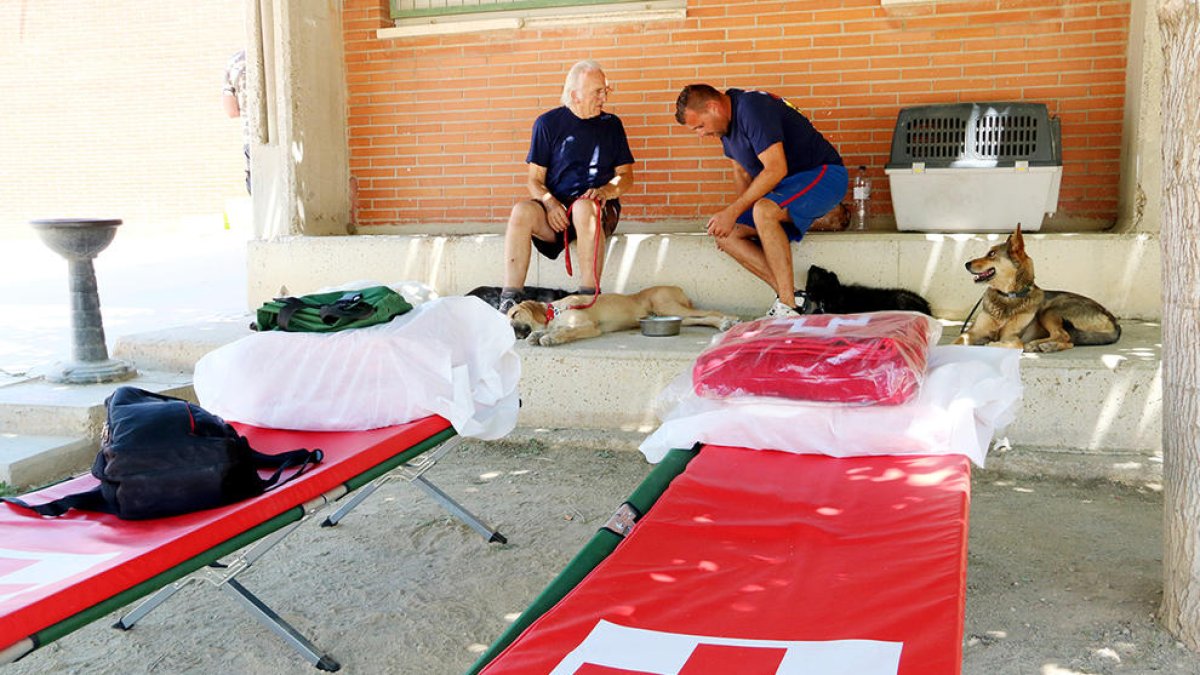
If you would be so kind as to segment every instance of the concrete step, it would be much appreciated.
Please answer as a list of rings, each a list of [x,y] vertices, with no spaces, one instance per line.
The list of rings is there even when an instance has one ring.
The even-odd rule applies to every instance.
[[[187,372],[140,372],[137,377],[123,382],[87,385],[65,385],[50,383],[38,377],[17,378],[0,387],[0,481],[19,488],[43,484],[88,470],[96,453],[105,417],[104,401],[117,386],[128,385],[168,395],[194,400],[189,367]]]
[[[1003,450],[994,454],[993,467],[1019,473],[1052,474],[1070,478],[1101,478],[1151,483],[1161,477],[1161,330],[1155,322],[1124,321],[1122,341],[1113,346],[1080,348],[1056,354],[1021,356],[1021,374],[1025,390],[1016,421],[1009,427]],[[556,347],[532,347],[521,341],[516,348],[522,360],[520,428],[547,441],[562,434],[543,430],[569,430],[629,440],[649,432],[659,423],[654,401],[665,386],[687,369],[716,333],[712,329],[686,326],[678,337],[650,338],[632,330]],[[190,398],[186,382],[198,356],[248,334],[247,322],[239,318],[122,337],[116,355],[172,371],[176,390]],[[12,386],[0,388],[0,419],[11,418],[16,390]],[[945,325],[943,342],[949,343],[959,330],[955,324]],[[54,417],[47,411],[41,429],[52,423]],[[0,429],[12,430],[12,424],[0,422]],[[104,400],[97,391],[93,401]]]
[[[19,488],[42,485],[78,473],[90,465],[96,454],[98,445],[95,439],[65,436],[46,436],[0,433],[0,483]]]
[[[242,316],[144,332],[118,337],[113,350],[114,357],[134,363],[139,368],[158,372],[183,374],[189,383],[195,364],[208,352],[251,333],[249,326],[254,317],[248,313]]]
[[[1161,448],[1161,332],[1157,323],[1126,321],[1122,341],[1109,347],[1078,348],[1057,354],[1025,354],[1020,361],[1024,395],[1016,421],[1008,429],[1008,440],[1014,447],[1034,447],[1077,452],[1127,455],[1129,461],[1153,464]],[[646,338],[633,330],[551,348],[518,346],[522,358],[521,425],[535,427],[603,428],[648,432],[658,424],[653,401],[666,384],[687,370],[715,333],[710,328],[684,328],[679,338]],[[954,325],[946,327],[943,342],[948,344],[959,332]]]
[[[0,432],[13,434],[70,436],[98,439],[104,420],[104,401],[117,386],[127,385],[169,395],[188,397],[191,392],[191,369],[186,372],[163,372],[141,371],[136,378],[116,383],[81,385],[67,385],[51,383],[37,377],[27,378],[0,388]]]
[[[1162,374],[1159,324],[1124,320],[1122,341],[1108,347],[1084,347],[1056,354],[1024,354],[1021,359],[1021,379],[1026,389],[1019,411],[990,467],[1018,473],[1056,474],[1067,478],[1102,478],[1144,483],[1157,481],[1162,473]],[[659,424],[654,402],[666,385],[688,369],[716,332],[710,328],[685,327],[677,337],[645,337],[633,329],[557,347],[516,346],[522,362],[520,427],[533,437],[548,441],[571,433],[621,438],[626,447]],[[0,386],[0,431],[25,435],[66,435],[96,439],[103,419],[103,400],[114,386],[60,387],[37,381]],[[132,384],[191,399],[191,371],[201,355],[250,333],[244,317],[122,337],[114,355],[160,368]],[[945,324],[942,342],[949,342],[959,332],[955,324]]]

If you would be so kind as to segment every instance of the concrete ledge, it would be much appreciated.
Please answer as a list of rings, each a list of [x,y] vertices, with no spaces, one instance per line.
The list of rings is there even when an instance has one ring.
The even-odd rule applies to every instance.
[[[277,295],[283,285],[293,294],[310,293],[320,288],[365,279],[388,283],[411,280],[425,283],[441,294],[461,294],[479,285],[499,285],[502,276],[503,236],[499,232],[479,233],[296,237],[248,243],[248,306],[253,308]],[[984,290],[973,284],[962,263],[982,254],[1005,235],[868,232],[812,233],[793,247],[797,279],[802,283],[812,263],[836,271],[844,282],[911,289],[927,297],[940,318],[962,321]],[[712,240],[697,228],[689,232],[634,232],[624,226],[609,242],[602,287],[613,292],[630,292],[658,284],[680,285],[698,306],[752,318],[764,312],[775,296],[767,287],[714,247]],[[1043,288],[1070,290],[1098,300],[1121,318],[1155,320],[1161,315],[1159,245],[1157,236],[1146,234],[1070,233],[1026,234],[1027,248],[1037,264],[1038,282]],[[563,260],[551,261],[534,254],[527,284],[572,289],[579,283],[566,275]]]
[[[117,386],[128,385],[194,401],[189,372],[164,373],[142,372],[134,379],[118,383],[87,385],[60,385],[33,378],[0,387],[0,480],[18,488],[43,484],[68,476],[84,472],[90,467],[97,451],[106,416],[104,401]]]
[[[59,385],[36,378],[0,388],[0,432],[37,435],[64,435],[98,439],[105,420],[104,401],[118,386],[127,385],[174,396],[183,396],[190,393],[191,369],[186,373],[167,373],[141,372],[136,378],[119,383],[80,385]]]
[[[1162,405],[1159,326],[1151,323],[1125,322],[1122,340],[1113,346],[1080,348],[1056,354],[1022,356],[1020,369],[1025,394],[1015,422],[1006,431],[1012,445],[1067,449],[1077,452],[1132,452],[1147,456],[1160,451]],[[646,338],[633,330],[551,348],[519,345],[522,367],[520,425],[531,427],[567,427],[649,432],[659,424],[653,402],[664,386],[689,367],[715,333],[710,328],[686,327],[679,338]],[[947,325],[942,343],[949,343],[958,333],[957,327]]]
[[[1016,420],[1006,432],[1014,450],[994,455],[988,470],[1023,472],[1073,478],[1152,483],[1161,475],[1161,332],[1156,323],[1125,321],[1122,340],[1113,346],[1080,348],[1057,354],[1022,356],[1021,371],[1025,394]],[[644,436],[659,424],[654,402],[664,387],[688,368],[716,333],[704,327],[685,327],[677,338],[648,338],[633,330],[551,348],[517,344],[522,363],[520,432],[514,437],[549,443],[559,438],[596,438],[596,447],[636,448]],[[190,373],[198,356],[249,333],[245,319],[226,321],[126,337],[117,356],[135,355],[173,371]],[[959,332],[956,325],[946,325],[943,341],[948,343]]]
[[[1064,480],[1113,482],[1159,490],[1162,484],[1162,461],[1161,448],[1156,450],[1113,452],[1083,452],[1076,450],[1028,445],[1008,448],[993,449],[988,455],[986,473],[1002,475],[1045,477]]]
[[[23,488],[45,484],[80,472],[91,464],[97,452],[97,444],[93,439],[58,436],[31,436],[15,434],[0,434],[0,482],[16,487]]]
[[[659,393],[676,377],[687,370],[717,332],[713,328],[683,327],[679,336],[664,338],[645,337],[636,331],[617,333],[555,347],[533,347],[521,341],[517,349],[522,361],[520,425],[531,427],[620,430],[647,433],[659,424],[653,403]]]
[[[134,363],[141,369],[166,373],[183,374],[181,380],[190,382],[195,365],[204,355],[216,348],[250,334],[249,324],[255,319],[250,313],[245,316],[169,328],[119,337],[113,351],[114,357]]]

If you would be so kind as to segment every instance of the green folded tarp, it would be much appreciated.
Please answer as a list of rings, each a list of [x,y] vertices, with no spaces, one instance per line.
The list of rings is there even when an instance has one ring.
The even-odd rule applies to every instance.
[[[279,330],[291,332],[331,332],[364,327],[386,322],[411,310],[412,306],[397,292],[386,286],[376,286],[352,291],[342,291],[278,298],[263,304],[256,312],[256,322],[252,328],[260,331]]]

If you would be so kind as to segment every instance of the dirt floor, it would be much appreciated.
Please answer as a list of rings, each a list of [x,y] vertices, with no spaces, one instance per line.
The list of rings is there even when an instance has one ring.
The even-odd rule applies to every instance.
[[[450,517],[415,487],[401,483],[388,484],[333,530],[310,522],[243,577],[243,582],[342,664],[344,673],[461,674],[576,552],[649,470],[639,453],[583,447],[548,447],[528,441],[495,443],[467,442],[429,473],[433,481],[508,535],[508,545],[487,544],[474,532]],[[1161,592],[1161,498],[1156,492],[1106,484],[1082,484],[1006,478],[977,470],[973,485],[963,672],[973,675],[1112,673],[1200,673],[1200,656],[1188,652],[1155,623]],[[109,628],[112,620],[99,620],[2,670],[5,675],[57,673],[237,673],[246,675],[315,672],[228,597],[206,586],[192,585],[126,633]]]

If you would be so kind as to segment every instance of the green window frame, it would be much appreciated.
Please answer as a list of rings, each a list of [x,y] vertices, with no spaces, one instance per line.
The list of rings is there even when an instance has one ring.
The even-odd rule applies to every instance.
[[[645,0],[458,0],[457,4],[450,5],[456,0],[389,0],[391,17],[396,20],[472,14],[477,15],[492,12],[534,10],[573,7],[640,3],[644,4]],[[443,6],[416,7],[418,5],[430,5],[439,4]]]

